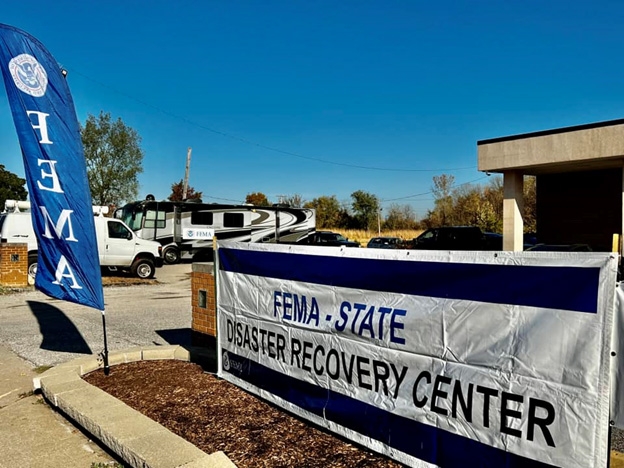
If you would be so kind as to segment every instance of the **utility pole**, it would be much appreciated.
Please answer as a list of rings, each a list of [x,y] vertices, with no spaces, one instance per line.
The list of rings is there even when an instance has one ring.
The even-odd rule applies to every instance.
[[[182,200],[186,200],[187,194],[189,176],[190,168],[191,153],[192,149],[190,146],[187,151],[187,155],[186,166],[183,188]]]

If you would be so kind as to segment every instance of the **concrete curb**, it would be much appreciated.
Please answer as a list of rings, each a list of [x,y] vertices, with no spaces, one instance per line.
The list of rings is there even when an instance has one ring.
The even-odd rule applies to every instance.
[[[98,388],[91,385],[81,378],[85,374],[104,366],[96,357],[90,356],[73,360],[50,369],[33,379],[34,388],[41,391],[51,405],[64,413],[128,464],[135,468],[236,468],[233,462],[222,452],[207,454],[177,435]],[[180,346],[156,346],[152,347],[134,348],[109,354],[109,365],[148,360],[173,359],[187,361],[191,361],[191,351]]]

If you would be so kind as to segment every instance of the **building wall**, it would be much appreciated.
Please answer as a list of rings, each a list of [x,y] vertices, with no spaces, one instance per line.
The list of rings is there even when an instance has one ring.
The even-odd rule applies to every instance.
[[[594,251],[612,251],[612,237],[614,233],[621,234],[622,226],[622,168],[605,170],[538,175],[536,180],[537,212],[537,232],[539,241],[550,244],[569,244],[578,243],[589,244]]]
[[[27,274],[28,264],[28,245],[20,243],[2,243],[0,246],[0,285],[10,287],[24,287],[28,285],[28,278]]]

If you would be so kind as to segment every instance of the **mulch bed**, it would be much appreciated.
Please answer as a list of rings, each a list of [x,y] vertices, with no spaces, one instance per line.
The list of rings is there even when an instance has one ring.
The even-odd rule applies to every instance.
[[[240,468],[279,468],[283,467],[330,468],[399,468],[405,466],[387,458],[345,441],[291,415],[225,381],[204,372],[199,365],[182,361],[167,360],[162,361],[143,361],[113,366],[108,377],[100,369],[84,376],[86,381],[114,396],[136,410],[151,418],[207,453],[222,451]]]

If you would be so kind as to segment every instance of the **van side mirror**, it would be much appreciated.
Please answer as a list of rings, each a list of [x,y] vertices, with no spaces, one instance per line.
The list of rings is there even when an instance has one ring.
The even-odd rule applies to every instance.
[[[133,239],[133,235],[132,232],[128,232],[126,238],[128,239],[126,240],[131,240]]]

